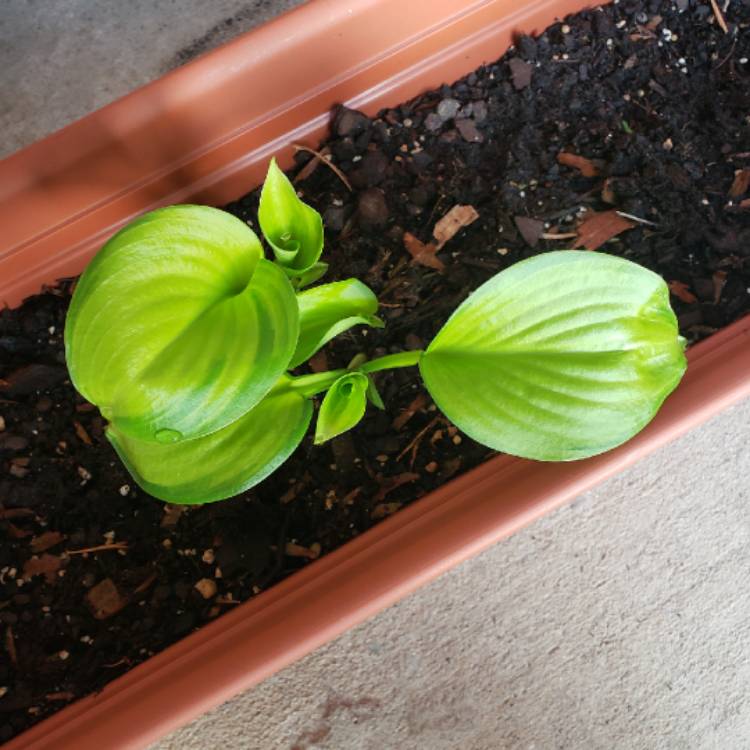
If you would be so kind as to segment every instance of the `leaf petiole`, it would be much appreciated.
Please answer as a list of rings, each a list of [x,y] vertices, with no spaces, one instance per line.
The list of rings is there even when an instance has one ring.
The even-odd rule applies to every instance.
[[[288,384],[289,388],[298,392],[308,398],[327,390],[343,375],[349,372],[356,371],[368,374],[388,369],[393,369],[417,365],[422,354],[422,350],[417,350],[388,355],[344,369],[339,369],[323,372],[291,377]],[[359,360],[358,356],[352,363],[353,365]]]
[[[423,350],[415,350],[388,355],[366,362],[357,369],[364,373],[372,373],[388,369],[393,369],[417,365],[423,353]]]

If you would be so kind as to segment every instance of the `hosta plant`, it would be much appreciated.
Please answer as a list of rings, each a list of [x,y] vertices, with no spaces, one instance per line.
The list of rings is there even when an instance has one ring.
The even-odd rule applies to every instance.
[[[536,460],[563,461],[593,456],[627,441],[649,422],[685,371],[684,347],[663,279],[634,263],[597,252],[555,251],[524,260],[492,277],[459,305],[424,351],[406,351],[371,360],[360,354],[345,368],[310,375],[291,373],[335,336],[357,325],[382,326],[374,293],[356,278],[308,286],[322,276],[323,225],[318,212],[304,204],[273,161],[262,191],[258,220],[274,259],[266,259],[261,241],[245,223],[219,209],[193,205],[172,206],[147,213],[124,228],[104,246],[83,274],[73,296],[65,328],[66,356],[73,384],[108,419],[107,436],[138,484],[155,497],[177,503],[203,503],[236,495],[264,479],[288,458],[303,438],[313,417],[315,397],[320,397],[314,440],[320,444],[356,426],[370,404],[384,409],[372,374],[393,368],[417,366],[427,389],[442,413],[469,436],[493,449]]]

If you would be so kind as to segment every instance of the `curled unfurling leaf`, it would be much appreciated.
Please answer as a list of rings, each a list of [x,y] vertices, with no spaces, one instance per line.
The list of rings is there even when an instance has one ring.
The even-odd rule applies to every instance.
[[[258,214],[259,223],[264,236],[272,248],[277,262],[286,271],[289,276],[298,280],[298,285],[310,283],[320,277],[327,267],[319,262],[323,247],[324,238],[322,218],[318,212],[299,199],[293,185],[272,158],[262,190]]]
[[[367,400],[368,378],[364,373],[352,372],[341,376],[327,392],[321,405],[316,426],[315,443],[321,444],[354,427],[364,416]]]

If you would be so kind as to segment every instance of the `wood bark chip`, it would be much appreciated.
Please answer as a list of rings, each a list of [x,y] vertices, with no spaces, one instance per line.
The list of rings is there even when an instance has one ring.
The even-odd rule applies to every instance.
[[[176,526],[180,518],[187,508],[183,505],[167,503],[164,508],[164,515],[161,521],[160,526],[163,528],[171,528]]]
[[[129,601],[121,595],[113,581],[109,577],[100,582],[87,592],[86,597],[86,601],[95,618],[100,620],[107,619],[123,609]]]
[[[11,509],[0,509],[0,520],[9,520],[13,519],[34,517],[35,515],[33,510],[26,508],[13,508]]]
[[[370,516],[372,520],[378,520],[391,515],[400,509],[403,505],[402,503],[395,502],[391,503],[381,503],[375,506]]]
[[[81,423],[75,420],[73,422],[76,433],[79,438],[87,445],[91,446],[93,443],[91,439],[86,430]]]
[[[216,594],[218,589],[217,585],[213,579],[203,578],[196,583],[194,587],[204,599],[212,599]]]
[[[31,551],[36,554],[44,552],[58,544],[66,538],[62,533],[55,531],[49,531],[33,538],[30,543]]]
[[[21,529],[11,522],[5,522],[5,528],[6,532],[11,539],[23,539],[27,537],[32,535],[33,532]]]
[[[512,81],[515,89],[520,91],[530,85],[532,78],[534,68],[532,64],[524,61],[519,58],[514,58],[509,61],[509,66],[511,71]]]
[[[403,485],[418,480],[421,476],[413,472],[405,472],[398,475],[385,479],[382,483],[380,488],[373,499],[375,504],[382,502],[388,494]]]
[[[411,233],[405,232],[403,238],[404,245],[407,251],[411,256],[414,261],[411,262],[431,268],[440,272],[444,271],[444,263],[435,255],[439,248],[432,243],[426,244],[422,242]]]
[[[614,210],[610,210],[602,212],[589,212],[577,228],[578,235],[574,247],[578,248],[583,247],[591,251],[596,250],[608,241],[623,232],[636,226],[636,223],[627,219]]]
[[[526,243],[532,247],[536,247],[544,232],[544,222],[540,220],[521,216],[515,216],[514,221],[519,232]]]
[[[319,557],[321,550],[320,544],[316,543],[308,547],[289,542],[285,546],[285,555],[292,557],[299,557],[306,558],[313,561]]]
[[[48,583],[54,583],[57,579],[57,574],[62,566],[62,562],[60,558],[46,553],[38,557],[33,557],[26,561],[23,568],[24,578],[28,580],[35,576],[44,575]]]
[[[557,157],[557,161],[561,164],[576,169],[585,177],[597,177],[600,173],[600,169],[588,158],[569,152],[561,151]]]
[[[13,631],[11,625],[7,625],[5,633],[5,648],[11,663],[16,667],[18,663],[17,653]]]
[[[696,303],[698,301],[696,296],[689,290],[689,286],[683,282],[674,280],[676,281],[670,281],[668,285],[670,292],[680,300],[688,304]]]
[[[437,250],[439,250],[461,229],[468,226],[474,222],[479,218],[479,214],[473,206],[469,205],[456,205],[444,216],[436,223],[433,232],[433,236],[437,242]]]
[[[16,369],[0,381],[0,391],[4,391],[11,396],[29,395],[37,391],[49,388],[65,380],[67,374],[65,368],[58,366],[39,364],[29,364]]]
[[[729,191],[729,196],[732,198],[738,198],[745,194],[750,186],[750,168],[743,168],[735,171],[734,179]]]
[[[714,299],[713,297],[714,304],[718,304],[720,300],[722,292],[726,283],[727,275],[726,271],[719,270],[714,273],[712,278],[714,287]]]
[[[606,203],[610,203],[608,204],[613,205],[618,201],[615,197],[615,192],[612,188],[612,182],[608,177],[602,186],[602,200]]]

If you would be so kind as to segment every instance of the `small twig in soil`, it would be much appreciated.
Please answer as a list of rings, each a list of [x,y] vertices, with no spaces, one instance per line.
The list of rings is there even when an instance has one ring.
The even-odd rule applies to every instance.
[[[321,162],[330,168],[339,178],[351,193],[353,189],[345,174],[334,164],[318,151],[309,147],[297,144],[291,144],[296,151],[303,151],[311,154]]]
[[[427,426],[423,428],[398,456],[396,460],[399,461],[410,451],[412,452],[410,463],[410,468],[413,468],[416,458],[416,454],[423,439],[427,432],[435,426],[443,417],[435,416]]]
[[[727,25],[723,14],[716,0],[710,0],[713,12],[717,22],[725,34],[730,32]]]
[[[123,657],[116,662],[109,664],[102,665],[106,668],[113,668],[121,666],[124,664],[130,666],[132,662],[129,657]]]
[[[133,594],[136,595],[142,593],[148,589],[157,579],[157,574],[153,573],[148,577],[134,590]]]
[[[18,662],[14,636],[12,626],[8,625],[6,628],[5,637],[5,647],[11,662],[14,666],[17,666]]]
[[[92,547],[74,550],[66,550],[64,554],[71,555],[85,554],[94,552],[114,550],[127,550],[129,545],[125,542],[116,542],[118,543],[105,544]]]
[[[407,408],[394,418],[392,422],[392,427],[397,431],[401,430],[413,416],[424,409],[429,404],[429,398],[424,392],[420,392],[407,407]]]
[[[0,519],[6,520],[24,517],[34,516],[36,514],[31,509],[23,508],[4,509],[0,509]]]
[[[217,597],[213,600],[216,604],[225,605],[237,605],[241,603],[240,601],[232,598],[222,597]]]
[[[716,66],[712,69],[715,71],[721,68],[731,57],[734,52],[737,40],[736,36],[729,51],[729,52],[721,62]]]
[[[49,693],[45,695],[45,699],[49,701],[68,701],[72,700],[76,697],[72,692],[66,691],[58,692]]]
[[[658,224],[654,222],[632,215],[625,212],[620,211],[616,211],[617,214],[622,217],[630,220],[635,222],[654,227],[658,226]]]
[[[577,233],[573,232],[568,232],[564,233],[544,233],[541,235],[541,239],[548,240],[557,240],[574,239],[578,237]]]

